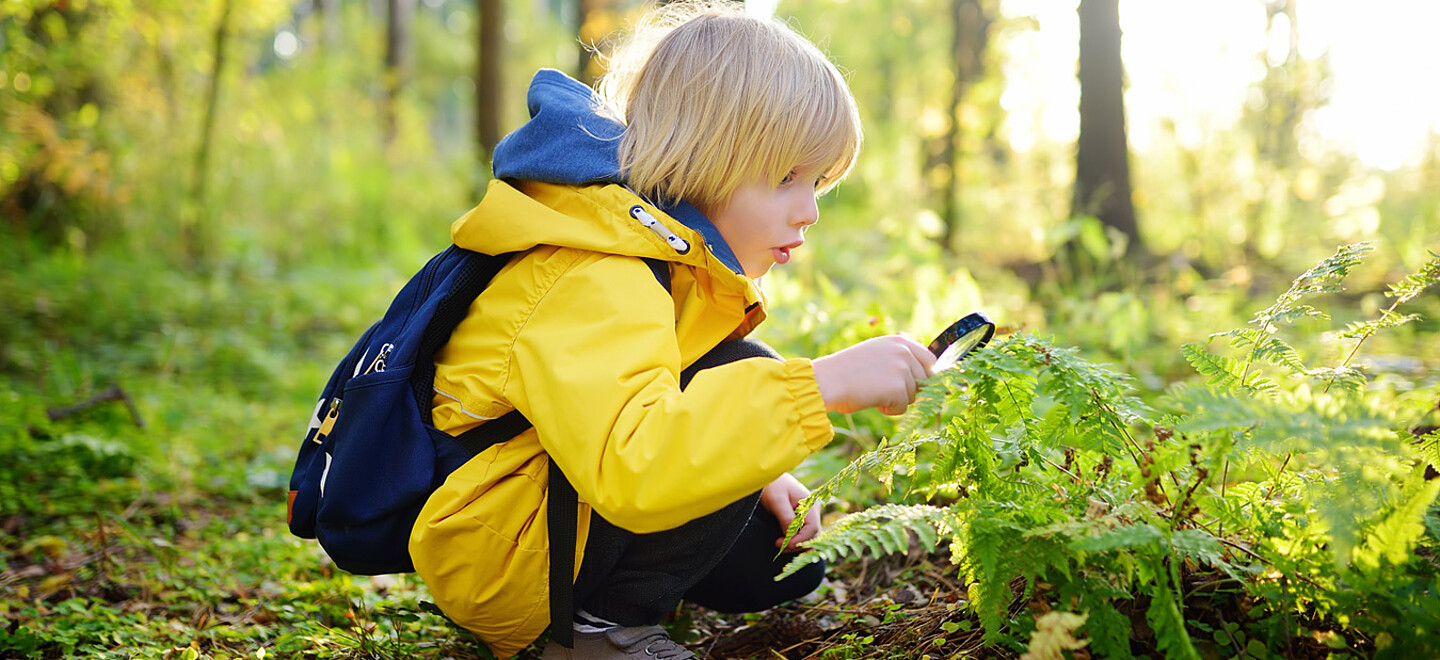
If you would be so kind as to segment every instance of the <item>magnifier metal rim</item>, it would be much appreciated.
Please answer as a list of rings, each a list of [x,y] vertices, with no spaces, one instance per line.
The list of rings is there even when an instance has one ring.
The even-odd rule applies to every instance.
[[[992,338],[995,331],[995,323],[983,312],[977,311],[962,317],[937,336],[928,348],[938,359],[956,342],[975,331],[983,330],[983,336],[971,349],[982,347]]]

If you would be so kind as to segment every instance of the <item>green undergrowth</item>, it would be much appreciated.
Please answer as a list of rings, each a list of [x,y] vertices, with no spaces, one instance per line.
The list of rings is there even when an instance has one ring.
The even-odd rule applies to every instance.
[[[1323,364],[1297,350],[1296,325],[1330,318],[1315,305],[1333,301],[1371,245],[1345,246],[1297,278],[1279,299],[1243,325],[1179,347],[1198,378],[1174,384],[1150,404],[1137,396],[1133,379],[1052,340],[1021,332],[1001,339],[935,380],[894,435],[844,468],[810,499],[823,502],[851,483],[875,480],[893,489],[891,500],[866,507],[832,524],[790,568],[810,562],[907,552],[914,546],[948,552],[967,591],[963,609],[983,626],[985,646],[1003,652],[1084,648],[1095,657],[1378,657],[1440,654],[1440,517],[1435,506],[1440,458],[1440,382],[1433,371],[1410,377],[1358,368],[1356,359],[1373,338],[1420,320],[1406,308],[1440,278],[1440,255],[1387,289],[1388,303],[1370,319],[1323,332],[1344,357]]]
[[[1384,292],[1355,296],[1337,289],[1368,249],[1352,245],[1321,263],[1252,320],[1211,336],[1130,353],[1130,364],[1180,361],[1190,374],[1172,379],[1169,365],[1135,376],[1097,361],[1102,349],[1016,330],[927,385],[921,404],[898,424],[877,415],[836,416],[839,440],[796,471],[809,483],[839,475],[816,492],[855,515],[838,519],[811,552],[835,560],[819,603],[840,602],[880,577],[854,555],[926,550],[928,608],[830,614],[823,657],[922,657],[926,652],[868,631],[886,622],[957,643],[973,637],[976,652],[1007,657],[1044,643],[1082,644],[1093,657],[1296,656],[1298,649],[1368,658],[1435,644],[1437,485],[1422,468],[1440,461],[1440,441],[1432,432],[1440,389],[1422,348],[1433,334],[1433,263]],[[0,273],[0,339],[0,657],[33,658],[483,658],[483,646],[433,611],[424,588],[413,576],[357,577],[334,570],[313,542],[292,538],[283,525],[285,485],[312,395],[357,333],[414,266],[403,259],[380,260],[358,274],[330,261],[269,271],[241,255],[203,276],[108,252],[30,251],[11,243],[0,250],[27,267]],[[814,342],[845,343],[926,318],[914,309],[897,322],[877,303],[835,292],[818,299],[848,316],[811,321],[851,328]],[[681,619],[674,633],[708,635],[765,620]],[[1104,336],[1102,327],[1075,324],[1066,328],[1078,337]],[[966,294],[925,303],[937,309],[968,305]],[[813,354],[823,347],[779,342],[786,354]],[[1166,321],[1148,305],[1151,332]]]

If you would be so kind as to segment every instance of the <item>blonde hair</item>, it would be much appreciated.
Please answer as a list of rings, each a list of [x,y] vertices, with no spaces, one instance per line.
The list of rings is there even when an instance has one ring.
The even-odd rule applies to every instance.
[[[817,47],[778,20],[746,16],[737,4],[708,0],[672,3],[651,12],[609,56],[607,71],[598,84],[600,94],[626,126],[618,149],[621,169],[632,188],[659,201],[685,200],[704,210],[727,204],[739,185],[759,179],[777,185],[794,167],[814,167],[822,177],[816,194],[828,191],[852,169],[863,138],[856,103],[842,75]]]

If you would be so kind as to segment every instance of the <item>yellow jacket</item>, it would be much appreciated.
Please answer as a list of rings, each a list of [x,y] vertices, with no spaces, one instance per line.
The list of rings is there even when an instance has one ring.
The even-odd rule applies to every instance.
[[[744,360],[700,372],[681,393],[678,373],[722,340],[747,335],[764,317],[764,299],[754,283],[725,266],[705,245],[701,235],[618,185],[569,186],[523,181],[495,181],[478,206],[452,225],[454,243],[483,253],[524,252],[497,275],[437,357],[433,416],[438,427],[454,435],[517,408],[535,427],[478,455],[459,469],[430,497],[412,532],[409,552],[439,607],[456,622],[477,634],[500,658],[511,656],[533,641],[548,625],[548,532],[545,512],[548,460],[557,460],[581,498],[576,567],[581,564],[591,509],[622,528],[643,534],[679,526],[758,490],[830,441],[832,432],[809,359]],[[629,213],[637,204],[692,247],[683,255]],[[668,297],[640,256],[670,261],[673,287]]]

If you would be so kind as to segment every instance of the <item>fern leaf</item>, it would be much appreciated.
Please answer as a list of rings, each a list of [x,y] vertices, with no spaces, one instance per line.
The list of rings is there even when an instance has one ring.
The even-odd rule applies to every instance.
[[[1119,611],[1107,600],[1098,600],[1088,604],[1086,624],[1081,629],[1091,641],[1091,648],[1096,657],[1122,659],[1131,658],[1130,640],[1131,632],[1130,618]]]
[[[1440,254],[1429,252],[1431,259],[1416,272],[1408,276],[1399,282],[1390,286],[1387,296],[1396,298],[1396,304],[1405,303],[1417,296],[1426,288],[1440,281]]]
[[[1383,309],[1381,318],[1372,321],[1351,323],[1343,332],[1336,335],[1340,338],[1351,339],[1363,339],[1381,330],[1397,327],[1419,320],[1420,316],[1416,314],[1400,315]]]
[[[1185,627],[1185,621],[1178,602],[1172,590],[1161,585],[1156,591],[1146,612],[1146,618],[1156,635],[1156,644],[1164,658],[1185,658],[1191,660],[1199,660],[1200,656],[1193,644]]]
[[[1226,390],[1243,390],[1253,393],[1270,393],[1277,389],[1273,382],[1265,378],[1257,371],[1247,373],[1241,363],[1233,359],[1213,354],[1198,344],[1186,343],[1181,346],[1182,355],[1196,371],[1207,378],[1207,384]]]
[[[942,535],[950,534],[945,509],[928,505],[885,504],[849,515],[830,525],[815,538],[805,544],[807,550],[790,561],[777,579],[781,579],[820,559],[832,561],[841,557],[862,555],[868,553],[874,556],[905,552],[909,547],[912,533],[921,546],[932,551],[938,544]]]
[[[1425,532],[1425,517],[1430,507],[1440,492],[1440,480],[1421,481],[1401,494],[1405,499],[1388,515],[1374,526],[1369,533],[1365,545],[1377,558],[1383,558],[1393,565],[1401,565],[1409,559],[1416,543]]]
[[[1302,400],[1259,399],[1203,388],[1190,388],[1180,392],[1173,399],[1176,406],[1189,414],[1176,424],[1176,430],[1189,433],[1240,431],[1249,448],[1276,453],[1304,451],[1315,449],[1338,452],[1368,449],[1394,453],[1399,451],[1399,443],[1393,431],[1390,414],[1360,400],[1343,403]]]
[[[972,609],[981,623],[986,643],[995,643],[999,640],[1007,620],[1008,608],[1013,597],[1009,584],[1017,572],[1007,566],[1008,561],[1021,547],[1019,534],[997,515],[986,515],[994,512],[985,512],[981,515],[970,515],[964,528],[959,563],[963,573],[969,581],[968,590]],[[982,513],[983,509],[971,513]]]
[[[1306,371],[1303,375],[1316,380],[1323,380],[1329,385],[1339,385],[1342,391],[1354,393],[1360,392],[1368,382],[1363,372],[1349,366],[1340,366],[1332,368],[1319,368]]]
[[[1101,531],[1097,534],[1072,541],[1070,547],[1076,550],[1098,552],[1150,550],[1159,549],[1165,545],[1164,533],[1158,528],[1148,523],[1138,523]]]
[[[812,491],[797,508],[796,520],[802,519],[814,503],[826,501],[837,495],[841,488],[848,483],[857,483],[864,475],[873,475],[886,484],[894,473],[914,466],[914,455],[918,448],[937,442],[937,437],[933,435],[921,435],[894,442],[887,440],[875,449],[861,455],[841,469],[832,477]]]
[[[1419,437],[1415,445],[1420,459],[1433,466],[1440,466],[1440,430],[1435,430]]]
[[[1366,254],[1373,250],[1373,243],[1363,242],[1339,247],[1335,254],[1322,260],[1293,281],[1289,289],[1278,298],[1275,304],[1257,313],[1250,324],[1262,330],[1267,330],[1281,324],[1287,324],[1305,316],[1326,316],[1312,307],[1298,303],[1304,297],[1320,293],[1340,291],[1338,282],[1349,274],[1350,270],[1360,263]]]
[[[1274,365],[1288,368],[1294,373],[1302,373],[1306,370],[1306,366],[1296,350],[1289,344],[1277,337],[1271,336],[1256,346],[1251,354],[1253,358],[1267,362]]]

